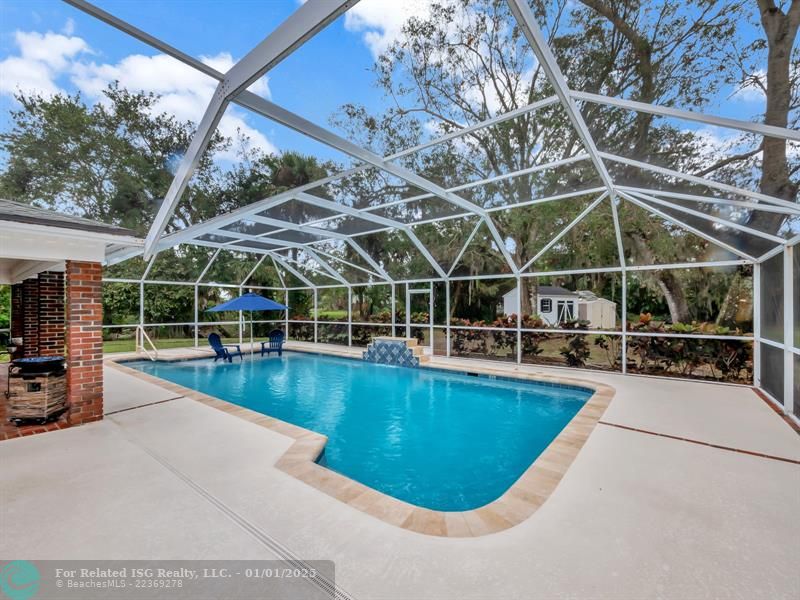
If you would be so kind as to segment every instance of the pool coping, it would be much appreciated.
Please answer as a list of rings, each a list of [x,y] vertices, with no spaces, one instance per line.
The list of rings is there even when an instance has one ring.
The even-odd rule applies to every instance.
[[[425,365],[425,369],[484,375],[500,379],[517,380],[593,390],[594,394],[519,478],[497,499],[481,507],[465,511],[439,511],[420,507],[392,497],[366,485],[316,463],[327,442],[327,436],[318,433],[128,367],[123,363],[141,360],[141,356],[126,355],[104,358],[106,365],[252,423],[293,439],[293,443],[274,465],[278,469],[359,511],[406,530],[432,536],[461,538],[482,536],[506,530],[526,520],[540,508],[554,491],[604,413],[616,391],[612,386],[582,379],[521,372],[510,373],[487,366]],[[210,355],[199,356],[195,353],[175,354],[160,361],[167,362],[206,358]],[[287,348],[287,352],[311,353],[357,359],[335,351],[327,353],[320,349],[310,352]]]

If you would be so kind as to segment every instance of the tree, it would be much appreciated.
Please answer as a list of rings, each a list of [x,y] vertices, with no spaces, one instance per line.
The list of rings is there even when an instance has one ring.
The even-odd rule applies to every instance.
[[[0,177],[0,196],[19,201],[33,203],[126,227],[143,236],[172,180],[174,165],[187,148],[195,125],[156,112],[157,95],[131,92],[112,84],[104,93],[104,100],[88,107],[80,95],[18,96],[21,109],[12,112],[12,128],[0,135],[0,147],[8,156]],[[326,170],[300,155],[274,157],[249,146],[246,138],[230,140],[216,133],[204,154],[171,223],[171,228],[188,226],[269,196],[296,184],[297,178],[325,176]],[[167,249],[159,254],[148,277],[173,281],[195,281],[213,254],[213,249],[192,246]],[[174,286],[157,288],[148,285],[148,322],[184,322],[193,320],[193,288]],[[138,321],[138,289],[123,284],[106,289],[106,324]],[[224,250],[213,263],[216,271],[242,282],[258,256]],[[107,276],[138,279],[146,268],[140,257],[106,268]],[[221,167],[219,152],[233,149],[240,161],[229,169]],[[219,299],[219,290],[203,287],[200,302],[215,304]],[[278,279],[259,279],[262,285],[279,285]],[[295,179],[283,180],[287,164]]]
[[[11,288],[7,285],[0,285],[0,330],[10,328],[11,295]]]
[[[150,94],[129,92],[112,83],[104,93],[104,100],[88,107],[79,95],[70,96],[59,94],[52,97],[17,95],[22,108],[11,113],[12,128],[0,135],[0,146],[9,156],[0,178],[0,192],[5,197],[24,202],[38,202],[50,207],[130,228],[143,235],[171,181],[174,164],[188,146],[193,126],[163,114],[153,114],[157,96]],[[200,192],[202,185],[192,185],[187,191],[187,199],[176,213],[175,220],[185,226],[214,214],[208,196]],[[217,133],[198,167],[195,183],[208,181],[216,177],[213,155],[231,144]]]
[[[504,1],[444,0],[433,5],[427,18],[410,18],[399,37],[375,63],[376,81],[395,105],[378,116],[355,104],[345,105],[334,120],[354,139],[386,155],[419,143],[427,131],[444,134],[550,96],[554,92],[531,52]],[[588,0],[581,6],[563,1],[534,4],[534,8],[570,84],[575,88],[668,105],[699,107],[722,82],[717,73],[721,65],[712,58],[733,39],[744,1],[699,0],[686,4],[663,2],[610,3]],[[584,151],[561,106],[551,106],[401,158],[404,164],[446,188],[573,157]],[[583,107],[584,118],[603,149],[684,170],[697,160],[697,138],[693,134],[656,121],[651,115],[592,105]],[[524,265],[595,198],[589,196],[492,213],[498,228],[517,265]],[[458,192],[483,207],[524,202],[565,191],[593,187],[600,183],[590,165],[583,160],[569,165],[497,180],[494,184]],[[614,266],[615,247],[599,241],[607,236],[611,209],[606,201],[565,240],[584,242],[567,252],[558,250],[540,258],[535,270],[585,266],[589,256],[604,266]],[[695,250],[696,240],[650,220],[647,215],[631,212],[625,232],[627,255],[645,261],[644,249],[659,237],[669,238],[675,254]],[[663,271],[652,274],[669,300],[675,322],[688,317],[688,310],[676,279]],[[627,183],[660,184],[657,178],[630,168],[612,169],[612,175]],[[464,239],[471,229],[464,219],[444,226]],[[522,289],[522,312],[530,313],[536,289]],[[496,241],[485,235],[481,257],[497,256]],[[535,279],[522,279],[525,288]]]
[[[780,127],[797,128],[800,115],[800,50],[796,45],[800,20],[800,0],[776,3],[772,0],[757,0],[757,18],[752,19],[763,31],[764,37],[755,39],[744,47],[734,44],[726,56],[730,69],[727,80],[743,88],[759,90],[765,97],[764,123]],[[728,170],[729,176],[741,178],[754,170],[760,170],[758,185],[761,192],[790,201],[797,202],[799,185],[796,177],[800,169],[800,160],[788,158],[788,141],[765,136],[754,148],[713,164],[704,170],[704,174]],[[780,232],[784,220],[780,215],[753,211],[748,223],[755,228],[774,233]]]

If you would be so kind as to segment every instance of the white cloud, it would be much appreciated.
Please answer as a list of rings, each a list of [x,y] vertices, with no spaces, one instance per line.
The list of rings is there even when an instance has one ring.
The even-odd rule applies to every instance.
[[[739,100],[745,102],[763,102],[765,97],[762,88],[752,80],[748,80],[744,85],[740,85],[736,87],[729,97],[732,99]],[[754,73],[754,77],[758,78],[761,82],[766,83],[766,71],[762,70],[759,70]]]
[[[0,62],[0,93],[11,95],[22,93],[28,95],[35,93],[39,93],[45,96],[51,96],[57,94],[60,90],[53,80],[53,75],[50,69],[45,64],[35,61],[29,61],[19,57],[10,57]]]
[[[66,20],[64,27],[62,29],[62,33],[68,36],[72,36],[75,31],[75,22],[71,17]]]
[[[21,92],[26,94],[39,93],[46,96],[51,96],[63,90],[55,83],[60,73],[69,67],[70,63],[79,57],[90,52],[89,46],[80,38],[49,32],[45,33],[16,31],[14,37],[15,43],[19,50],[19,56],[9,56],[0,62],[0,93],[11,95]]]
[[[138,54],[128,55],[116,63],[98,62],[88,59],[94,52],[82,38],[49,32],[45,33],[17,31],[14,37],[20,54],[0,61],[0,93],[11,95],[20,91],[27,94],[37,92],[47,96],[63,91],[59,83],[68,80],[91,101],[105,101],[102,93],[111,82],[118,81],[120,86],[135,92],[141,90],[158,94],[160,98],[153,109],[157,112],[167,112],[182,121],[189,120],[196,122],[200,120],[218,84],[215,80],[164,54],[149,56]],[[219,130],[223,135],[235,138],[238,130],[250,138],[250,144],[267,152],[276,152],[276,148],[265,135],[248,123],[248,113],[231,104],[220,121]],[[221,53],[215,56],[201,57],[201,61],[224,73],[234,65],[234,58],[228,53]],[[250,86],[249,90],[266,98],[270,95],[267,77],[263,77]],[[219,157],[232,161],[232,154]],[[67,23],[65,31],[74,27]]]
[[[428,17],[432,0],[409,0],[397,1],[375,0],[362,0],[345,13],[345,29],[354,32],[363,32],[363,39],[375,58],[388,48],[390,44],[398,38],[401,33],[403,25],[413,16],[423,18]]]

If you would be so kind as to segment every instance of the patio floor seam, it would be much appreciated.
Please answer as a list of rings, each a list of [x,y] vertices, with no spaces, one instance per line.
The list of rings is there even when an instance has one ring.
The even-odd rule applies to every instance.
[[[728,446],[677,436],[648,430],[600,420],[597,424],[608,426],[644,434],[676,440],[727,451],[773,460],[800,465],[800,460],[792,459]]]
[[[248,520],[243,516],[176,467],[165,458],[132,437],[117,423],[112,420],[119,429],[126,440],[138,448],[183,482],[197,494],[218,510],[241,529],[247,533],[263,546],[296,568],[311,570],[311,566],[276,539]],[[316,578],[307,581],[319,587],[324,591],[332,594],[336,600],[355,600],[353,596],[342,589],[322,574],[318,574]]]
[[[106,417],[138,409],[157,405],[176,400],[186,397],[182,395],[177,396],[152,402],[130,407],[124,408],[109,412],[104,413],[105,418]]]

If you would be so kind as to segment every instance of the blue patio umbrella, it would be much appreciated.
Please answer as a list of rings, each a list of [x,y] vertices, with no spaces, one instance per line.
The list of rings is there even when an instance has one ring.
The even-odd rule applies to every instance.
[[[251,358],[253,354],[253,333],[252,312],[257,311],[280,310],[288,310],[288,307],[272,300],[255,293],[246,293],[241,296],[208,309],[207,312],[242,311],[248,311],[251,313],[250,318],[250,328]]]

